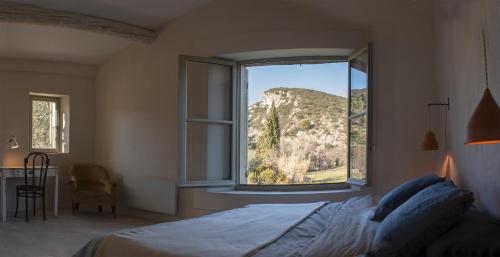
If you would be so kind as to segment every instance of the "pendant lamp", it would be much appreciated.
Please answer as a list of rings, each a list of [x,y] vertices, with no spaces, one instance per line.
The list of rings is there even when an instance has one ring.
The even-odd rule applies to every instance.
[[[472,115],[467,126],[467,133],[465,139],[465,144],[489,144],[500,143],[500,108],[490,91],[489,86],[487,54],[485,33],[483,29],[483,48],[485,67],[485,72],[486,88],[482,98]]]
[[[430,129],[425,135],[424,141],[422,145],[422,150],[427,151],[439,150],[439,145],[436,139],[436,136]]]

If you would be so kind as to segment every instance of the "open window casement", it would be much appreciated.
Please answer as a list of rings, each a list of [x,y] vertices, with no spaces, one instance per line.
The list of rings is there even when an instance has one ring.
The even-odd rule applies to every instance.
[[[372,47],[370,43],[366,48],[356,51],[349,57],[348,64],[348,84],[349,88],[348,97],[348,129],[349,133],[348,142],[348,183],[363,186],[368,184],[368,178],[369,174],[371,145],[370,141],[371,137],[370,133],[371,129],[372,83],[372,75],[371,77],[372,64],[371,60],[372,54]]]
[[[236,180],[236,170],[237,108],[236,104],[237,88],[237,66],[235,62],[213,58],[209,58],[189,56],[180,56],[179,79],[179,137],[181,141],[179,145],[179,186],[195,187],[200,186],[215,186],[234,185]]]

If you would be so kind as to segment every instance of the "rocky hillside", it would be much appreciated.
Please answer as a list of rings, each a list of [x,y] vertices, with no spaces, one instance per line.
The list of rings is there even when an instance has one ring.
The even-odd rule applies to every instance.
[[[258,138],[258,133],[262,130],[265,123],[266,113],[274,101],[278,113],[281,130],[282,139],[289,141],[304,141],[314,143],[316,149],[334,149],[338,151],[342,151],[346,149],[347,145],[347,98],[313,90],[296,88],[286,88],[274,88],[266,91],[263,100],[254,104],[249,107],[249,144],[250,148],[256,145]]]

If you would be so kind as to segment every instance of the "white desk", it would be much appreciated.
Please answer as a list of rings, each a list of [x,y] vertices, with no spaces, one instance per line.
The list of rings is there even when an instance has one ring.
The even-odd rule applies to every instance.
[[[1,189],[1,220],[6,223],[6,180],[9,178],[24,178],[24,167],[0,167]],[[49,166],[47,173],[47,177],[54,177],[54,216],[58,216],[58,174],[57,167]]]

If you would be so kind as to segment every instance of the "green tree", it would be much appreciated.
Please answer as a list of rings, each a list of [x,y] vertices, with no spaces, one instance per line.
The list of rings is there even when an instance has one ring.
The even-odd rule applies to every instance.
[[[280,142],[281,134],[279,119],[278,113],[276,109],[274,101],[273,101],[272,105],[266,117],[266,121],[263,133],[262,134],[259,139],[258,146],[259,150],[262,154],[266,155],[271,152],[271,153],[275,153],[279,151],[279,146]]]

